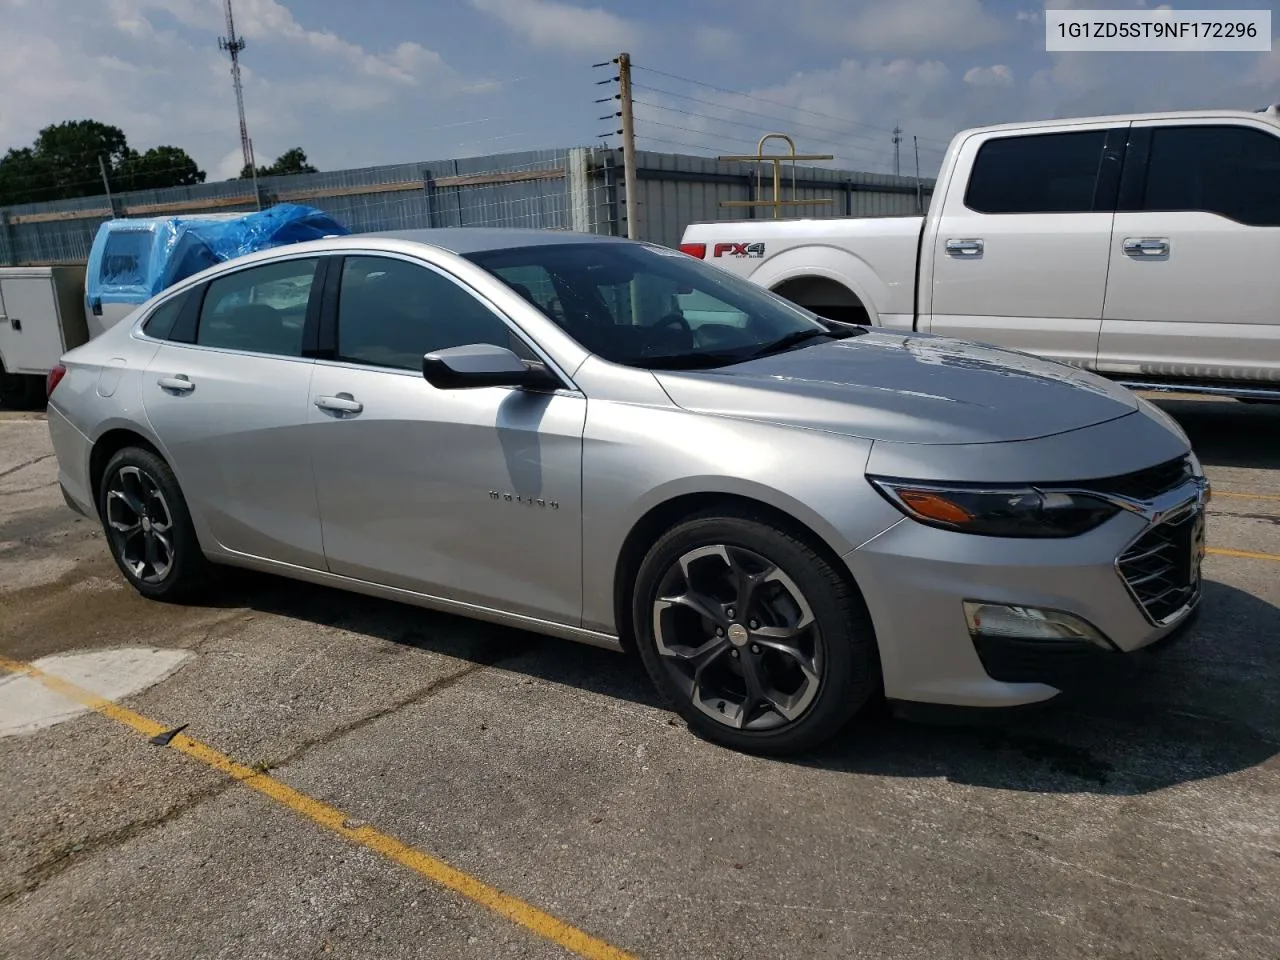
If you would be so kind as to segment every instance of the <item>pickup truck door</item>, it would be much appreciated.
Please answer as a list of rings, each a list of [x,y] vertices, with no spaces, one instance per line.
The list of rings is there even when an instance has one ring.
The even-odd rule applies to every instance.
[[[1213,379],[1280,380],[1280,283],[1275,279],[1280,262],[1280,129],[1262,120],[1186,120],[1135,121],[1123,174],[1114,233],[1098,357],[1099,371],[1132,377]]]
[[[941,208],[923,239],[921,326],[933,332],[1007,347],[1090,368],[1095,364],[1101,322],[1114,208],[1127,125],[1082,124],[1067,131],[977,134],[964,141],[955,155],[952,178],[938,196]]]

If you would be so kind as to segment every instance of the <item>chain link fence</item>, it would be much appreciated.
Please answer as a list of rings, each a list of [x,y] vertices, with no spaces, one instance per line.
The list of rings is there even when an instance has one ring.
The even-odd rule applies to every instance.
[[[322,210],[354,232],[447,227],[520,227],[625,235],[625,188],[620,150],[576,147],[258,179],[238,180],[0,208],[0,265],[84,263],[100,224],[113,217],[158,217],[188,214],[249,212],[279,203],[300,203]],[[637,236],[674,247],[688,222],[768,215],[754,209],[724,208],[722,200],[757,200],[757,172],[753,165],[689,156],[641,151],[636,196]],[[801,192],[829,194],[831,201],[804,212],[809,216],[858,216],[917,213],[932,189],[932,183],[856,172],[797,168]]]

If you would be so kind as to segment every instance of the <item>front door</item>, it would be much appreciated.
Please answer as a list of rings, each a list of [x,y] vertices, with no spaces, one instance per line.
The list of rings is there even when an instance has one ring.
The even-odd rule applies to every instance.
[[[422,377],[422,355],[433,350],[472,343],[488,343],[529,350],[493,309],[447,274],[417,261],[383,255],[344,257],[336,312],[335,359],[318,361],[311,389],[312,452],[329,570],[336,574],[576,626],[581,619],[581,461],[586,399],[572,392],[538,393],[508,388],[437,390]]]
[[[1280,131],[1260,120],[1210,124],[1192,119],[1135,122],[1115,226],[1098,360],[1100,371],[1133,376],[1280,381],[1280,226]]]
[[[954,183],[945,190],[935,236],[924,238],[931,245],[930,262],[921,266],[932,270],[928,309],[928,331],[1011,348],[1089,368],[1095,361],[1106,281],[1107,261],[1123,131],[1086,127],[1068,132],[998,135],[968,140],[957,157],[956,170],[970,169],[968,183]]]
[[[148,326],[148,332],[167,338],[150,362],[143,384],[143,405],[191,507],[222,547],[239,553],[322,570],[324,566],[319,516],[306,437],[313,361],[303,358],[303,333],[319,259],[308,256],[246,269],[219,277],[208,284],[191,337],[175,329],[174,318],[157,316],[168,323]]]

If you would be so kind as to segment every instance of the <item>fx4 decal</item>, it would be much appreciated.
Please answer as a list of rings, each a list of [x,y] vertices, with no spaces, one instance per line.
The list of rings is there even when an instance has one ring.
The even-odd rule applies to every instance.
[[[726,255],[739,258],[762,258],[765,253],[765,245],[762,241],[753,243],[720,243],[715,245],[713,251],[713,257],[718,258]]]

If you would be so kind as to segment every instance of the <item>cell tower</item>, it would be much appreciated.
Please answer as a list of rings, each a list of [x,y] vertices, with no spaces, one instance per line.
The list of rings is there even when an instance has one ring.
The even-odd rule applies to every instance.
[[[219,38],[219,49],[229,52],[231,60],[231,71],[236,97],[239,120],[240,136],[245,168],[253,169],[253,159],[252,148],[247,129],[239,60],[239,54],[246,46],[245,40],[236,34],[233,16],[232,0],[225,0],[227,35]]]
[[[903,130],[896,124],[892,132],[893,136],[892,142],[894,146],[894,172],[895,176],[900,175],[900,146]],[[227,0],[228,4],[228,12],[229,10],[230,0]]]

